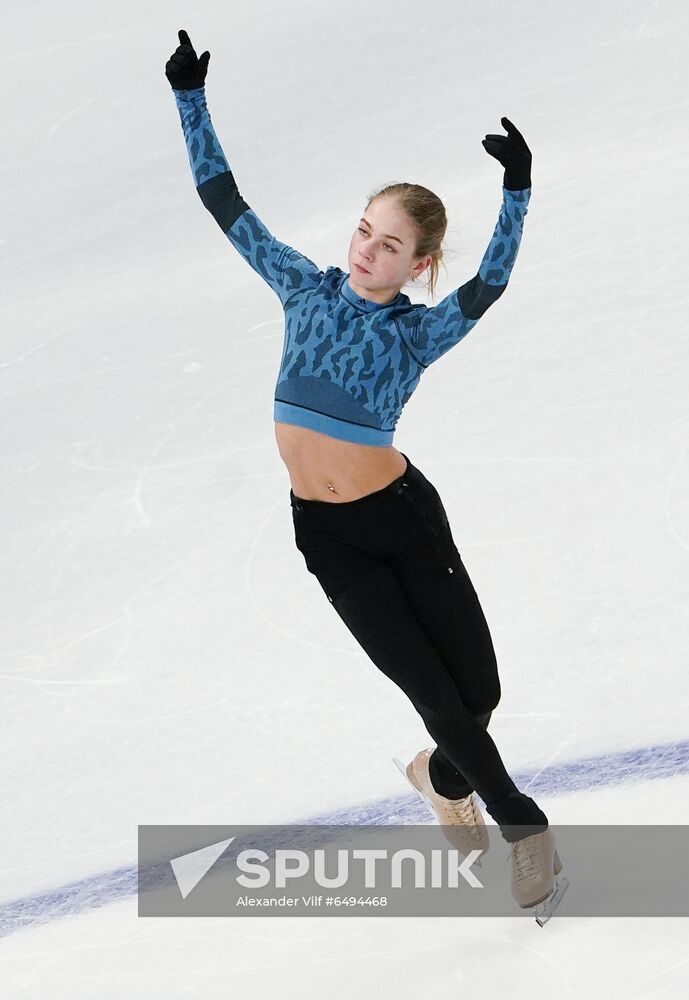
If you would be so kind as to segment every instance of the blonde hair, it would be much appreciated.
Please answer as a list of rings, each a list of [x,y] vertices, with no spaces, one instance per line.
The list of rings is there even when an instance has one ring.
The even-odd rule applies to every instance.
[[[413,256],[418,257],[432,256],[432,261],[426,270],[430,272],[427,286],[432,300],[437,281],[439,265],[443,258],[443,250],[441,246],[447,227],[447,215],[442,201],[430,190],[420,185],[407,182],[401,182],[388,185],[370,195],[367,209],[375,199],[382,197],[394,197],[400,206],[407,214],[414,225],[417,233],[416,247]]]

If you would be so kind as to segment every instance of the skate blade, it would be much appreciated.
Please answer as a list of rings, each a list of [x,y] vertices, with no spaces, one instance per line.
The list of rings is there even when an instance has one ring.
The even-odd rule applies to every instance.
[[[408,775],[405,767],[398,757],[392,757],[393,761],[408,782],[417,794],[431,811],[435,818],[435,814],[425,797],[411,780]],[[473,863],[480,868],[482,867],[482,859],[480,858]]]
[[[537,923],[542,927],[549,921],[558,905],[561,901],[564,894],[569,885],[569,881],[566,877],[555,875],[555,886],[551,894],[541,903],[532,909]]]
[[[396,765],[402,774],[417,793],[418,791],[409,778],[406,772],[406,768],[398,757],[392,757],[393,761]]]

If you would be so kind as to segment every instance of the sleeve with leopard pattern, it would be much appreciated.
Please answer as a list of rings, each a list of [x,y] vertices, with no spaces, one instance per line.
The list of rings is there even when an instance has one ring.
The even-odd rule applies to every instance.
[[[180,118],[192,172],[198,193],[205,207],[213,216],[225,235],[247,262],[267,283],[279,297],[283,305],[294,292],[310,284],[317,285],[323,274],[313,262],[293,248],[274,237],[241,196],[212,124],[206,103],[205,86],[191,90],[173,90]]]
[[[464,338],[488,309],[505,291],[516,259],[522,236],[523,224],[531,194],[531,188],[514,191],[503,187],[503,198],[494,232],[475,276],[445,297],[434,307],[421,306],[410,314],[410,342],[415,356],[425,369]]]

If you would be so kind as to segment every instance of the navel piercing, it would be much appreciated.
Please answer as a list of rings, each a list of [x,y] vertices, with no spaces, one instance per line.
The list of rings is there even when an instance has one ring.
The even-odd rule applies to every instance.
[[[334,488],[330,482],[328,485],[328,489],[335,493],[336,492]]]

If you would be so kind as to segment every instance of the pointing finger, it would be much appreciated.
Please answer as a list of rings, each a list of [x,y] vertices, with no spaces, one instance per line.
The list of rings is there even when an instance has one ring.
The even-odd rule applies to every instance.
[[[509,135],[514,135],[516,138],[523,139],[523,136],[513,123],[506,117],[501,117],[501,123]]]

